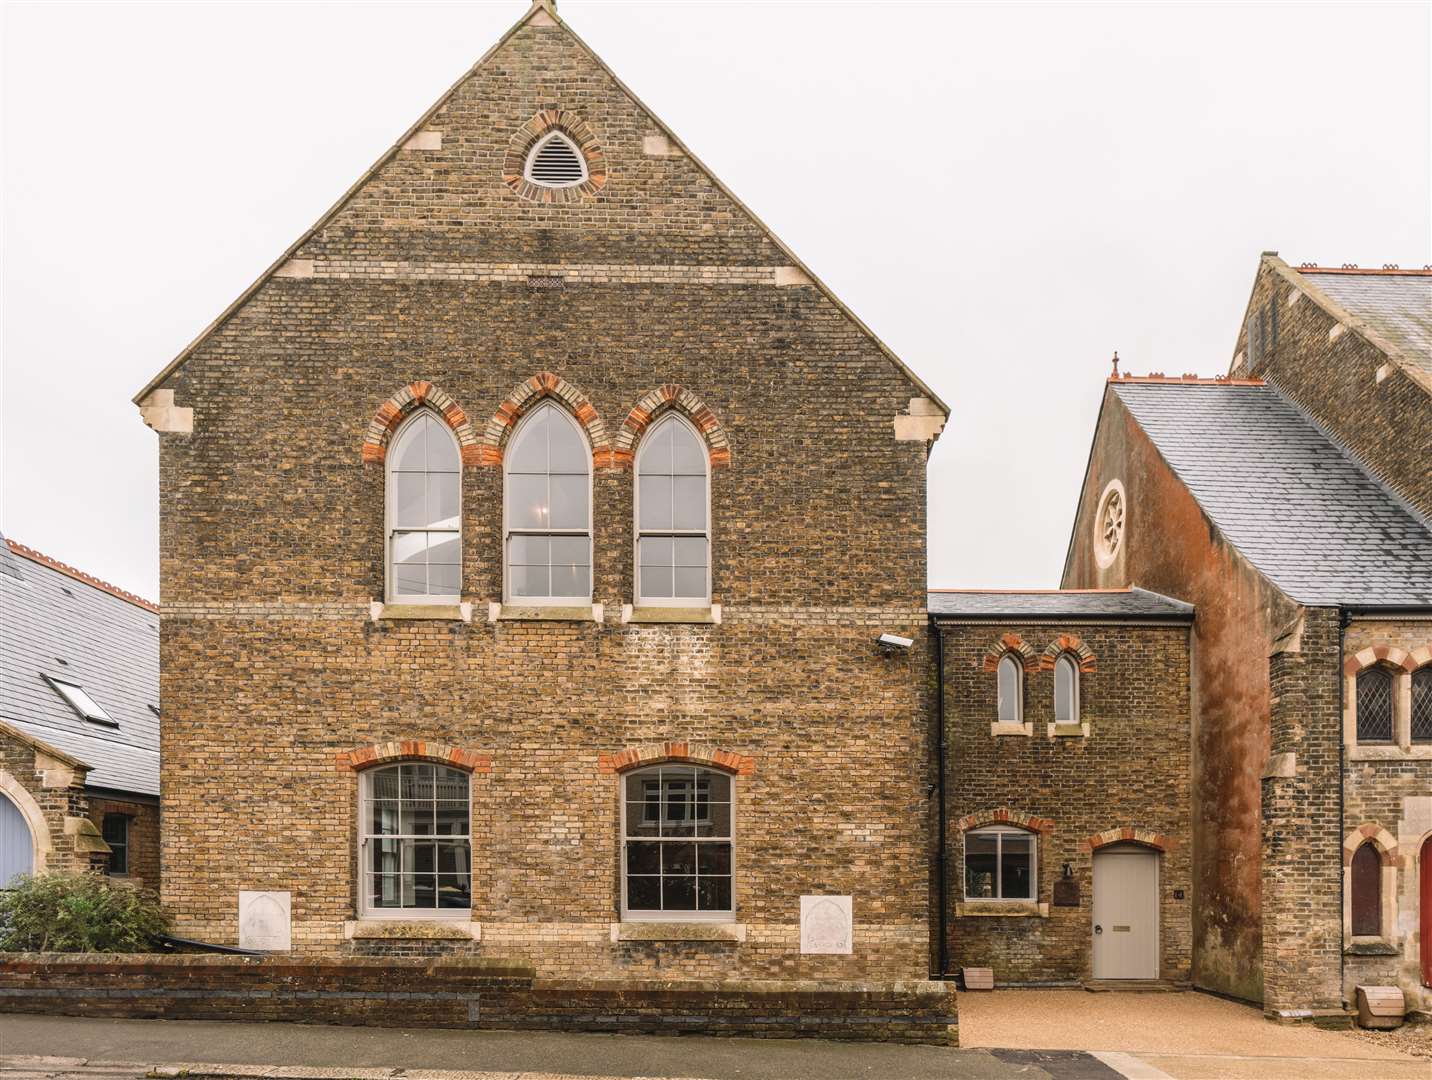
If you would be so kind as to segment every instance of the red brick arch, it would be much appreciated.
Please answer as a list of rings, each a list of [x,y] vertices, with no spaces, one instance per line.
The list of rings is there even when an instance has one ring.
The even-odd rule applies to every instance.
[[[1040,657],[1040,670],[1051,671],[1055,668],[1059,655],[1066,653],[1073,655],[1077,661],[1078,670],[1082,673],[1096,672],[1096,657],[1092,650],[1077,635],[1067,634],[1060,636],[1046,647]]]
[[[1007,807],[995,807],[977,811],[962,817],[956,823],[956,830],[961,833],[989,825],[1012,825],[1043,834],[1051,833],[1056,829],[1054,820]]]
[[[1163,852],[1168,852],[1175,846],[1175,842],[1165,834],[1152,830],[1131,826],[1123,826],[1109,829],[1087,838],[1082,845],[1092,851],[1104,847],[1121,843],[1134,843]]]
[[[605,774],[620,774],[639,767],[669,762],[708,766],[741,776],[753,775],[756,770],[756,758],[719,748],[712,744],[681,741],[669,741],[626,748],[616,752],[598,752],[598,771]]]
[[[634,460],[636,447],[646,429],[656,420],[669,411],[679,412],[690,420],[706,441],[710,465],[714,468],[728,466],[731,459],[730,443],[724,427],[714,412],[693,393],[677,384],[665,384],[642,396],[629,412],[617,434],[614,444],[614,456],[617,464],[630,466]]]
[[[510,141],[504,158],[503,180],[511,190],[522,198],[539,203],[556,204],[581,201],[582,197],[595,197],[607,183],[608,170],[602,148],[590,126],[575,113],[553,105],[540,111],[519,128]],[[583,183],[570,187],[554,188],[533,184],[525,178],[525,165],[529,153],[538,140],[555,130],[568,137],[585,159],[588,177]]]
[[[541,372],[517,385],[505,398],[487,424],[479,441],[478,461],[482,465],[498,465],[502,462],[505,445],[519,419],[542,401],[549,398],[555,399],[571,413],[586,432],[592,448],[595,468],[612,467],[612,453],[605,424],[588,397],[581,391],[553,372]]]
[[[426,406],[443,419],[458,440],[462,463],[466,465],[477,464],[479,459],[479,441],[464,411],[450,395],[425,380],[416,380],[400,390],[381,405],[370,421],[362,445],[362,462],[367,463],[381,463],[385,460],[388,444],[392,434],[401,423],[417,409]]]
[[[490,755],[437,742],[422,740],[392,740],[387,742],[364,745],[340,752],[336,756],[336,764],[339,771],[361,771],[375,766],[405,761],[427,761],[451,766],[475,773],[490,773],[491,761]]]
[[[1345,659],[1344,670],[1345,675],[1354,675],[1367,668],[1380,665],[1398,668],[1410,672],[1426,663],[1432,656],[1432,643],[1410,652],[1397,646],[1385,645],[1370,646]]]
[[[1004,635],[987,649],[983,659],[983,669],[987,672],[995,672],[1001,659],[1007,654],[1016,654],[1027,673],[1037,671],[1039,666],[1039,657],[1031,645],[1025,642],[1020,635],[1011,632]]]

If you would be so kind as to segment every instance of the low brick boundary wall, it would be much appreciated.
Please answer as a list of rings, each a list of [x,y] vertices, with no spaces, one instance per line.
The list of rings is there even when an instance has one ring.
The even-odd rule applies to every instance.
[[[101,1017],[273,1021],[380,1026],[795,1037],[958,1044],[954,984],[916,980],[878,983],[831,982],[537,979],[529,967],[477,957],[320,959],[218,955],[0,954],[0,1012]]]

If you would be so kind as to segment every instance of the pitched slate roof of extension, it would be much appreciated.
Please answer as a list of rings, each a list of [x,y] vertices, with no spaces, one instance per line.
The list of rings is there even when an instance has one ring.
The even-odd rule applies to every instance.
[[[159,720],[150,709],[159,705],[159,615],[153,604],[0,536],[14,573],[0,575],[0,721],[88,764],[87,786],[148,795],[159,793]],[[119,725],[114,728],[81,718],[43,676],[79,684]]]
[[[1258,381],[1112,378],[1108,384],[1214,524],[1264,576],[1298,603],[1322,606],[1432,606],[1432,527],[1363,468],[1358,461],[1277,390]]]
[[[878,348],[905,378],[923,395],[933,401],[948,419],[950,407],[864,322],[676,135],[615,73],[557,13],[555,0],[534,0],[528,11],[466,72],[338,199],[333,205],[212,322],[132,398],[134,403],[141,406],[150,393],[162,386],[204,342],[238,312],[310,239],[319,233],[412,138],[419,133],[467,81],[529,22],[559,26],[589,58],[611,78],[616,87],[652,119],[656,126],[714,186],[754,223],[809,281]]]
[[[1397,273],[1373,271],[1359,272],[1307,268],[1299,271],[1301,275],[1353,315],[1364,321],[1404,354],[1407,361],[1432,376],[1432,272],[1414,271]]]
[[[1194,611],[1193,605],[1137,587],[1118,589],[1050,590],[981,590],[933,589],[928,592],[927,607],[930,615],[978,618],[1092,618],[1139,619],[1160,618],[1191,619]]]

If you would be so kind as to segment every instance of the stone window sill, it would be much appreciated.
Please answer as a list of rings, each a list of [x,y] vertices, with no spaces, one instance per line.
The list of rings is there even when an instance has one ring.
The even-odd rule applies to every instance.
[[[991,722],[990,727],[990,735],[995,736],[1016,736],[1031,737],[1033,733],[1033,722],[1022,723],[1000,722]]]
[[[707,606],[688,607],[638,606],[627,604],[622,607],[622,624],[699,624],[712,625],[721,623],[721,605],[715,604]]]
[[[611,942],[641,941],[654,942],[730,942],[745,943],[747,936],[747,927],[745,923],[708,921],[690,922],[642,921],[624,921],[611,924]]]
[[[1047,735],[1051,738],[1087,738],[1090,734],[1090,726],[1088,722],[1074,724],[1059,724],[1051,723],[1047,725]]]
[[[428,919],[399,919],[365,918],[344,921],[343,927],[345,940],[396,940],[419,941],[424,940],[481,941],[481,923],[467,919],[435,917]]]
[[[977,900],[956,903],[956,916],[964,917],[1048,918],[1049,914],[1049,904],[1024,901],[981,901]]]
[[[489,607],[489,622],[515,621],[595,622],[600,624],[603,620],[603,604],[591,604],[563,606],[503,604],[491,603]]]
[[[1398,745],[1379,744],[1375,745],[1362,745],[1355,743],[1348,746],[1348,761],[1365,761],[1388,760],[1396,761],[1413,760],[1432,760],[1432,743],[1419,743],[1405,747]]]
[[[1354,939],[1344,950],[1344,955],[1351,956],[1398,956],[1400,951],[1396,946],[1382,939]]]
[[[467,623],[472,622],[472,607],[471,603],[447,604],[399,604],[374,601],[370,603],[370,617],[373,622],[386,621],[461,621]]]

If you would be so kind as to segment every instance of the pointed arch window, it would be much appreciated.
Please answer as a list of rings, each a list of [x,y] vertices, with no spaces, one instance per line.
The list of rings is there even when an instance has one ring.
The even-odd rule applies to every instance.
[[[1057,725],[1070,725],[1080,723],[1079,687],[1079,670],[1074,657],[1067,653],[1062,653],[1056,661],[1054,671],[1054,720]]]
[[[637,573],[636,604],[655,606],[700,606],[710,602],[710,541],[709,462],[704,443],[690,423],[673,413],[660,420],[643,438],[636,461]]]
[[[1426,665],[1414,672],[1411,677],[1411,699],[1410,738],[1413,743],[1432,743],[1432,665]]]
[[[584,183],[588,178],[588,171],[584,155],[571,138],[559,131],[552,131],[534,144],[528,154],[524,167],[524,178],[541,187],[560,188],[573,187]]]
[[[418,409],[394,434],[387,457],[387,601],[399,603],[458,603],[461,591],[461,551],[460,460],[457,442],[447,425],[429,409]]]
[[[1382,667],[1369,667],[1358,673],[1356,684],[1356,730],[1358,743],[1392,743],[1394,738],[1393,711],[1393,678],[1391,672]]]
[[[520,604],[575,604],[591,600],[591,451],[582,430],[564,409],[546,402],[528,414],[517,427],[505,456],[506,602]]]
[[[1382,932],[1382,866],[1377,848],[1370,840],[1359,846],[1353,857],[1351,865],[1351,929],[1353,936],[1372,937],[1380,936]]]
[[[1013,654],[1007,654],[1000,659],[997,669],[997,717],[999,723],[1017,724],[1022,722],[1023,698],[1023,666]]]

